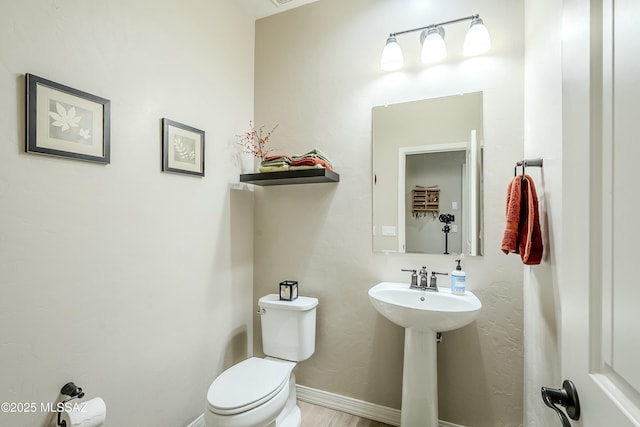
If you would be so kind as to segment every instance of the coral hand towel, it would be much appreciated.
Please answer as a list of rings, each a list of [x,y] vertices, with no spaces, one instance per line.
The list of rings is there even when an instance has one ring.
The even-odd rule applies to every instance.
[[[507,189],[506,214],[506,226],[502,241],[501,249],[505,254],[512,253],[518,253],[518,242],[520,222],[521,201],[522,195],[521,188],[522,179],[518,176],[511,181]]]
[[[509,185],[507,192],[506,219],[507,220],[501,248],[504,253],[519,253],[524,264],[529,265],[537,265],[542,261],[543,245],[539,220],[539,214],[537,194],[532,178],[527,175],[515,177]]]

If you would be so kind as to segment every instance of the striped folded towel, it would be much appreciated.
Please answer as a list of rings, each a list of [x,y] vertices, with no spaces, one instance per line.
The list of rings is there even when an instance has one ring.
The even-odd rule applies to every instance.
[[[287,171],[291,168],[287,165],[282,165],[280,166],[260,166],[258,171],[262,173],[267,172],[274,172]]]
[[[291,162],[290,157],[285,155],[280,155],[276,156],[268,156],[263,159],[261,163],[261,167],[275,167],[288,166]]]
[[[333,165],[330,159],[323,152],[316,148],[304,154],[291,156],[291,166],[314,166],[319,165],[328,169],[333,170]]]

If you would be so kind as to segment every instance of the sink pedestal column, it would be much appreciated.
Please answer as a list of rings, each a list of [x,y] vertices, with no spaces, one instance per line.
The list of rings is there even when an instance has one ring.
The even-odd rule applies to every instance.
[[[411,328],[405,328],[405,335],[401,417],[401,427],[408,427],[420,426],[425,427],[438,427],[437,355],[436,333],[430,331],[424,332],[416,331]]]

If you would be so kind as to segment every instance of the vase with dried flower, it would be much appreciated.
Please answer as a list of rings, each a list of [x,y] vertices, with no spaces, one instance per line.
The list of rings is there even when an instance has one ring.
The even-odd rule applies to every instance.
[[[262,162],[272,149],[267,146],[272,134],[278,126],[277,124],[269,131],[265,133],[263,125],[257,129],[256,129],[252,121],[249,120],[250,130],[242,134],[238,135],[238,143],[243,147],[243,152],[251,154]]]

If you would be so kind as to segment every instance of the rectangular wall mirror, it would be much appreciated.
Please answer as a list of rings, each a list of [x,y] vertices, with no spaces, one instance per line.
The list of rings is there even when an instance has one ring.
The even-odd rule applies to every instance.
[[[481,91],[466,94],[374,107],[372,112],[373,186],[373,252],[389,252],[410,253],[483,255],[483,172],[483,97]]]

